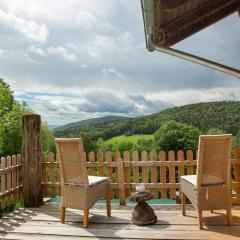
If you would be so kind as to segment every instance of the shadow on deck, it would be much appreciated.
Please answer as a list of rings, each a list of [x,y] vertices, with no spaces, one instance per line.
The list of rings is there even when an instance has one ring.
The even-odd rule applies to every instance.
[[[191,206],[188,206],[186,217],[181,216],[180,205],[153,205],[159,221],[154,225],[146,226],[136,226],[131,223],[131,213],[133,205],[120,206],[116,205],[112,205],[112,218],[106,217],[106,210],[104,205],[98,204],[90,210],[89,229],[82,229],[82,211],[69,209],[66,213],[66,221],[64,225],[59,222],[59,205],[49,202],[38,208],[21,209],[12,213],[4,215],[1,220],[0,231],[0,238],[5,239],[65,239],[69,240],[74,239],[240,239],[240,207],[233,207],[233,226],[226,226],[226,216],[224,211],[215,211],[214,213],[204,212],[204,230],[199,231],[198,228],[196,215]]]

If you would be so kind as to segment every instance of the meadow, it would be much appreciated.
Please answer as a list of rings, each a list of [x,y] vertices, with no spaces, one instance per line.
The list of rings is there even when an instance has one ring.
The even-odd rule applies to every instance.
[[[136,134],[129,136],[123,135],[117,136],[112,138],[105,141],[106,144],[114,144],[122,142],[130,142],[134,144],[138,143],[139,140],[148,140],[153,139],[153,135],[151,134]]]

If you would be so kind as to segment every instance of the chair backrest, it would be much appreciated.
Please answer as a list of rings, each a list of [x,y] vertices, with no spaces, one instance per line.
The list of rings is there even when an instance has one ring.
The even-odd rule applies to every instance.
[[[55,142],[57,151],[57,157],[59,164],[59,170],[61,179],[61,183],[85,184],[88,185],[88,177],[87,173],[86,162],[83,145],[82,140],[79,138],[55,138]]]
[[[197,168],[197,186],[211,185],[220,184],[229,184],[230,178],[230,168],[231,148],[232,134],[224,134],[222,135],[201,135],[199,138],[198,159]]]

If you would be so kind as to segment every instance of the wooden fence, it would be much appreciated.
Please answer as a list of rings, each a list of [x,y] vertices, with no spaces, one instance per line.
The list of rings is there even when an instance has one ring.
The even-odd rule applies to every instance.
[[[118,152],[108,152],[104,154],[101,151],[96,154],[92,152],[86,156],[88,171],[89,175],[107,176],[110,178],[113,191],[112,195],[119,198],[121,204],[124,204],[131,191],[134,191],[136,184],[140,182],[145,184],[153,193],[154,198],[167,198],[176,199],[179,186],[179,180],[181,175],[188,174],[194,174],[196,167],[195,152],[190,150],[185,152],[179,151],[175,154],[174,150],[167,153],[163,151],[159,153],[152,151],[148,154],[145,150],[140,154],[137,152],[126,152],[122,155]],[[21,191],[22,187],[21,176],[21,155],[1,158],[0,171],[0,184],[1,188],[0,195],[1,209],[21,199]],[[53,153],[50,153],[46,156],[42,153],[42,187],[44,197],[53,197],[60,194],[60,189],[58,167],[58,163]],[[236,149],[234,155],[234,159],[231,159],[232,169],[232,198],[234,204],[240,204],[240,149]]]
[[[122,155],[118,152],[106,152],[104,155],[101,151],[96,154],[92,152],[86,156],[88,172],[89,175],[108,176],[111,181],[113,196],[119,198],[121,204],[125,204],[125,199],[129,196],[130,192],[134,190],[137,183],[144,183],[147,188],[151,189],[154,198],[167,198],[176,199],[178,190],[180,186],[179,180],[181,175],[190,175],[195,174],[196,166],[196,152],[189,150],[185,152],[179,150],[176,155],[174,151],[167,152],[162,151],[159,153],[152,151],[148,154],[145,150],[140,154],[136,151],[132,153],[126,152]],[[46,159],[43,155],[43,193],[45,197],[60,195],[60,190],[58,170],[58,163],[54,157],[53,153],[49,153]],[[234,155],[234,159],[231,159],[232,171],[232,188],[233,204],[240,204],[240,149],[236,149]]]
[[[0,169],[0,199],[1,209],[3,209],[7,207],[12,204],[16,203],[17,201],[21,200],[22,185],[21,176],[21,165],[22,167],[21,160],[21,155],[19,154],[20,155],[15,155],[1,158]]]

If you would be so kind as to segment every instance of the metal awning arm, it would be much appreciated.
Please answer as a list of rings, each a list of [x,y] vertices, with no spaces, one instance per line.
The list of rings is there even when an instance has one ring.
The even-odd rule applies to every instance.
[[[153,15],[154,8],[154,4],[153,0],[141,0],[142,11],[143,13],[143,18],[145,34],[146,44],[147,48],[150,52],[155,50],[161,52],[180,58],[211,68],[229,74],[238,78],[240,78],[240,70],[236,69],[217,63],[213,61],[196,56],[185,52],[168,47],[161,45],[159,45],[153,42],[152,38],[154,26],[154,13]]]
[[[240,70],[236,69],[217,63],[213,61],[196,56],[188,53],[171,48],[160,45],[155,44],[152,40],[150,36],[148,39],[148,49],[151,51],[155,50],[161,52],[180,58],[208,67],[231,75],[236,77],[240,78]]]

